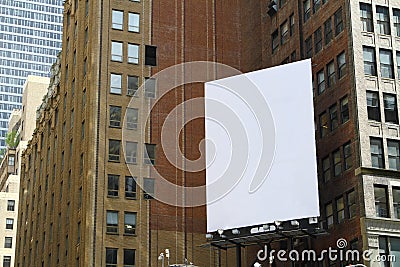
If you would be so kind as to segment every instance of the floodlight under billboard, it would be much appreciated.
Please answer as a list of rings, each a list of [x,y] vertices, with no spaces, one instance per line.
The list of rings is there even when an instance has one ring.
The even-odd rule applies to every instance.
[[[207,201],[207,231],[212,232],[222,229],[232,229],[267,223],[319,216],[314,121],[311,70],[311,60],[306,60],[205,83],[206,149],[207,167],[206,171]]]

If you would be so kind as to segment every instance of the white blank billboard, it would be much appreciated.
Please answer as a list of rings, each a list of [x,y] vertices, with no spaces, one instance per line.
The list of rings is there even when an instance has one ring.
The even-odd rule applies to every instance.
[[[279,221],[319,216],[319,212],[313,106],[311,68],[311,60],[306,60],[205,83],[205,98],[206,156],[207,231],[212,232],[221,229],[231,229]]]

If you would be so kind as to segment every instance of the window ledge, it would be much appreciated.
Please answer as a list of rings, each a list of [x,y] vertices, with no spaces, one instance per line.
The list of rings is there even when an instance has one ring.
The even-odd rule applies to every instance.
[[[121,88],[121,93],[117,93],[109,91],[111,92],[108,92],[112,95],[122,95],[122,90]]]
[[[118,236],[119,235],[118,231],[117,233],[106,232],[107,235],[111,235]]]
[[[137,237],[137,234],[130,234],[124,233],[123,236],[126,236]]]
[[[392,82],[395,81],[395,78],[383,77],[380,78],[384,81]]]
[[[387,34],[377,33],[378,36],[387,37],[391,37],[390,33],[389,35]]]
[[[336,34],[335,32],[335,38],[341,38],[344,32],[345,32],[344,28],[340,33]]]
[[[369,175],[381,177],[388,177],[395,178],[399,179],[400,175],[400,171],[386,169],[371,167],[360,167],[354,170],[355,174],[356,175]]]

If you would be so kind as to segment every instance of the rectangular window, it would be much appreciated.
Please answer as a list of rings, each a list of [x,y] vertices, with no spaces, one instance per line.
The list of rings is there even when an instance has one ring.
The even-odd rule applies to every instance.
[[[286,43],[289,39],[289,22],[287,20],[282,24],[281,24],[280,28],[281,40],[281,44],[282,44]]]
[[[291,14],[289,18],[290,24],[290,35],[291,37],[294,33],[295,22],[294,18],[294,14]]]
[[[351,143],[349,142],[343,145],[344,168],[344,170],[347,170],[351,168],[352,166],[352,158]]]
[[[148,66],[156,66],[157,64],[157,47],[155,46],[145,45],[145,65]]]
[[[397,102],[396,95],[389,94],[385,94],[384,92],[383,96],[384,106],[385,122],[393,123],[398,124],[398,115]]]
[[[135,76],[128,76],[127,79],[127,95],[132,96],[134,96],[136,93],[138,89],[138,85],[139,77]]]
[[[389,249],[387,239],[387,237],[383,236],[379,236],[379,256],[383,258],[387,259],[389,254]],[[385,262],[381,262],[380,266],[385,267],[389,267],[389,264]]]
[[[131,142],[127,141],[126,144],[126,149],[125,147],[126,153],[125,157],[126,163],[130,163],[133,164],[137,163],[137,142]]]
[[[320,94],[325,91],[325,78],[324,69],[323,69],[317,73],[317,80],[318,94]]]
[[[108,178],[108,196],[115,197],[119,196],[118,195],[119,189],[119,176],[117,175],[110,175],[109,173]]]
[[[85,2],[85,16],[88,16],[89,12],[89,1],[87,0]]]
[[[151,98],[155,98],[156,94],[156,79],[154,78],[146,78],[145,81],[145,97]]]
[[[111,60],[114,61],[122,62],[123,58],[123,43],[121,42],[112,41],[111,48]]]
[[[324,112],[319,116],[320,130],[320,136],[321,138],[327,135],[329,131],[328,122],[328,116],[326,112]]]
[[[344,76],[345,76],[346,72],[346,57],[345,52],[343,52],[337,56],[338,75],[339,80],[340,79]]]
[[[110,81],[110,93],[119,94],[121,94],[122,90],[122,75],[118,74],[111,74]]]
[[[327,203],[329,204],[325,205],[325,210],[327,226],[330,227],[332,226],[334,221],[333,218],[334,220],[333,213],[333,207],[332,203]]]
[[[79,188],[78,197],[78,208],[81,208],[82,206],[82,198],[83,196],[82,187]]]
[[[325,21],[324,26],[325,41],[325,45],[329,44],[332,41],[333,37],[332,21],[330,17],[329,19]]]
[[[15,211],[15,200],[8,200],[7,203],[7,211]]]
[[[291,62],[297,61],[296,60],[296,51],[293,51],[291,54]]]
[[[322,50],[322,31],[321,27],[317,29],[314,33],[314,44],[315,54],[316,54],[320,51]]]
[[[303,2],[303,10],[304,22],[308,21],[309,17],[310,19],[311,13],[311,0],[306,0],[304,1]]]
[[[3,259],[3,267],[11,267],[11,256],[4,256]]]
[[[106,267],[116,267],[117,265],[117,248],[106,248]]]
[[[381,34],[390,35],[390,29],[389,14],[389,10],[387,7],[381,6],[376,6],[377,26],[377,33]]]
[[[387,188],[386,186],[378,185],[374,185],[374,195],[376,212],[376,216],[379,217],[385,217],[387,218],[391,216],[389,216],[388,201]]]
[[[360,3],[360,13],[361,17],[360,17],[362,24],[362,30],[368,32],[372,32],[374,31],[373,27],[372,12],[372,8],[371,4],[364,3]]]
[[[335,130],[338,127],[339,123],[338,118],[337,105],[335,104],[329,108],[330,118],[330,127],[331,131]]]
[[[390,255],[393,255],[395,259],[399,259],[400,257],[400,238],[394,237],[389,237],[390,247]],[[389,260],[385,261],[388,263],[389,263]],[[393,263],[393,266],[397,265]],[[396,261],[397,263],[397,260]]]
[[[106,221],[107,225],[106,232],[109,233],[117,234],[118,232],[118,211],[107,211],[107,216]]]
[[[115,29],[122,30],[123,28],[123,11],[113,10],[112,11],[112,28]]]
[[[12,237],[5,237],[4,249],[5,248],[12,248]]]
[[[376,64],[375,49],[371,47],[368,47],[364,46],[363,49],[364,70],[364,74],[376,76],[377,75],[376,68]]]
[[[126,125],[127,129],[137,129],[138,119],[138,109],[134,108],[127,108],[126,113]]]
[[[393,187],[392,189],[393,193],[393,197],[394,213],[395,218],[400,219],[400,188],[398,187]]]
[[[134,32],[138,33],[140,28],[139,26],[140,20],[140,15],[136,13],[129,13],[128,16],[128,31],[133,32]]]
[[[380,110],[379,99],[378,92],[367,91],[366,94],[367,101],[367,105],[368,119],[370,120],[381,121]]]
[[[121,107],[117,106],[110,106],[110,110],[109,125],[112,127],[120,127],[121,125]]]
[[[84,88],[82,98],[82,108],[84,109],[86,105],[86,88]]]
[[[357,209],[356,202],[356,195],[354,189],[347,194],[347,202],[348,212],[349,218],[352,218],[356,216]]]
[[[130,176],[126,176],[125,179],[125,197],[127,198],[136,199],[136,180],[135,178]]]
[[[13,228],[14,219],[10,218],[6,218],[6,229],[12,230]]]
[[[384,168],[383,148],[382,141],[380,138],[375,138],[371,137],[370,139],[370,143],[371,161],[371,166],[377,168]]]
[[[335,34],[336,36],[340,34],[343,30],[343,19],[342,8],[340,8],[335,12],[334,16],[335,30]]]
[[[85,136],[85,121],[83,121],[81,127],[81,140],[84,140]]]
[[[136,218],[137,214],[132,212],[125,212],[124,217],[124,234],[133,235],[136,233]]]
[[[138,64],[139,62],[139,45],[135,44],[128,44],[128,63]]]
[[[398,79],[400,79],[400,52],[396,52],[397,69]]]
[[[78,222],[77,233],[77,244],[79,244],[81,239],[81,222]]]
[[[323,176],[324,182],[325,182],[329,181],[331,177],[330,166],[330,161],[329,156],[325,158],[322,161]]]
[[[345,218],[345,212],[344,199],[345,198],[341,197],[337,199],[336,200],[336,204],[337,222],[339,223],[343,222]]]
[[[342,170],[341,155],[339,148],[338,150],[334,151],[332,155],[333,157],[333,163],[334,169],[333,167],[335,177],[341,174]]]
[[[305,53],[307,58],[311,58],[312,56],[312,49],[313,51],[312,42],[312,36],[309,36],[305,41]]]
[[[388,140],[387,142],[388,150],[388,157],[389,169],[396,170],[400,170],[400,160],[399,141],[392,140]]]
[[[135,267],[135,250],[133,249],[124,249],[124,267]]]
[[[154,165],[155,163],[156,145],[152,144],[145,144],[144,149],[144,164],[150,164]]]
[[[328,86],[329,87],[333,86],[336,82],[336,80],[335,65],[333,59],[327,66],[327,72],[328,80],[327,78]]]
[[[143,185],[144,195],[144,199],[153,199],[154,197],[155,190],[155,186],[154,179],[152,178],[143,178]]]
[[[120,141],[118,140],[109,140],[109,161],[113,161],[118,162],[120,161]]]
[[[15,164],[15,156],[13,155],[8,155],[8,166],[14,166]]]
[[[394,78],[393,65],[392,50],[380,49],[380,62],[381,76],[384,78]]]
[[[85,48],[88,42],[89,37],[88,28],[86,28],[85,31],[84,39],[85,43]]]
[[[274,53],[277,49],[279,45],[279,39],[278,30],[277,30],[273,32],[271,36],[272,44],[272,53]]]
[[[393,9],[393,22],[394,26],[395,34],[397,37],[400,37],[400,9]]]
[[[321,0],[313,0],[313,13],[316,13],[319,9],[321,6]]]
[[[77,22],[75,22],[74,35],[75,41],[77,38],[78,30],[78,26]]]

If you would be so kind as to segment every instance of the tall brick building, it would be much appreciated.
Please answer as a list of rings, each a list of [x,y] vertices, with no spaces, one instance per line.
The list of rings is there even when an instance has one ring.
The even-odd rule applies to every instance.
[[[320,251],[329,247],[336,248],[336,241],[341,238],[347,239],[347,249],[371,250],[373,259],[380,255],[398,255],[400,251],[400,228],[398,211],[400,166],[398,104],[399,69],[400,63],[400,1],[337,1],[319,0],[289,1],[281,0],[276,2],[273,10],[265,4],[264,9],[272,11],[263,25],[263,36],[267,37],[263,47],[263,66],[282,64],[302,58],[312,58],[317,152],[318,159],[321,217],[322,223],[330,234],[326,237],[308,240],[308,245]],[[383,262],[364,262],[372,266],[398,266],[399,262]],[[318,266],[343,266],[347,261],[326,261]]]
[[[106,1],[76,0],[64,2],[63,48],[58,62],[53,67],[49,89],[37,114],[36,127],[33,137],[23,155],[16,256],[16,266],[158,266],[158,256],[168,248],[170,252],[170,263],[190,261],[199,266],[212,266],[223,261],[225,265],[233,260],[213,249],[198,247],[205,242],[205,207],[183,209],[161,203],[152,198],[158,194],[157,182],[152,177],[151,166],[178,185],[205,184],[204,172],[194,174],[180,170],[169,164],[160,146],[161,126],[168,113],[178,104],[190,98],[203,95],[203,86],[199,84],[177,87],[160,100],[154,108],[148,129],[141,125],[146,118],[145,114],[156,93],[151,81],[144,91],[137,89],[153,74],[170,66],[184,62],[198,60],[222,62],[242,70],[261,68],[261,50],[257,51],[260,41],[260,18],[257,14],[249,24],[248,17],[260,9],[259,1],[189,1]],[[198,143],[204,136],[204,122],[197,120],[183,128],[179,144],[185,147],[185,157],[198,158]],[[129,131],[130,141],[124,140],[122,131]],[[254,41],[246,32],[251,29],[254,33]],[[145,192],[137,184],[144,184]]]

